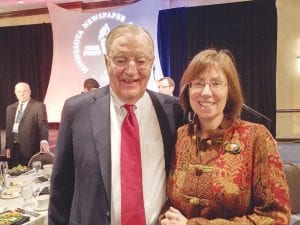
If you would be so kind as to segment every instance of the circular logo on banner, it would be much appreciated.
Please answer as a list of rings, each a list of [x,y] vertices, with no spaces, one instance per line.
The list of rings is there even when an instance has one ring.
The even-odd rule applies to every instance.
[[[105,66],[103,57],[106,53],[105,42],[106,44],[106,38],[111,29],[123,23],[133,23],[131,22],[126,22],[126,16],[120,13],[116,12],[108,12],[104,11],[91,16],[81,24],[81,29],[77,30],[74,36],[72,54],[73,52],[73,59],[77,67],[81,74],[85,76],[94,78],[99,81],[101,86],[108,83],[108,77]]]

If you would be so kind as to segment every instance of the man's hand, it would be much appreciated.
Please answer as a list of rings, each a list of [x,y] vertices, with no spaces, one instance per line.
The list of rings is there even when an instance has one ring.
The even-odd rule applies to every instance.
[[[48,141],[47,141],[44,140],[40,142],[40,152],[45,152],[46,153],[50,152],[50,149]]]
[[[10,149],[6,149],[6,158],[11,158],[11,150]]]

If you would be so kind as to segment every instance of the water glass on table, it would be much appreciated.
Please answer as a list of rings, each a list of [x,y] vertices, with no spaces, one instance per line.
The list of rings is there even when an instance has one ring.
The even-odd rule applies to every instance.
[[[40,170],[42,165],[41,161],[34,161],[33,163],[32,161],[32,166],[35,172],[35,175],[38,176],[39,174],[39,170]]]
[[[48,165],[44,165],[43,168],[44,169],[43,173],[44,177],[50,180],[51,178],[52,172],[53,164],[46,164]]]
[[[3,189],[8,187],[7,177],[8,175],[8,162],[6,161],[0,161],[0,185],[2,188]]]
[[[5,174],[8,174],[8,162],[6,161],[1,161],[0,164],[1,168]]]
[[[30,185],[26,185],[21,187],[21,195],[23,199],[24,203],[23,202],[23,207],[24,209],[31,208],[33,205],[32,200],[31,202],[33,195],[33,187]]]
[[[5,187],[5,184],[3,175],[2,175],[0,171],[0,192],[1,194],[3,190],[4,192]]]

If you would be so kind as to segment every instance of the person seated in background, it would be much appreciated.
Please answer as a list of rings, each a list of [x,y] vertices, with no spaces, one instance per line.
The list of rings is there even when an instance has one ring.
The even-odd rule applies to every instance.
[[[162,93],[173,96],[173,93],[175,88],[175,84],[174,80],[170,77],[164,77],[158,80],[158,84],[159,92]]]
[[[178,129],[178,137],[173,156],[167,183],[167,192],[168,200],[162,210],[159,225],[194,225],[199,224],[212,225],[245,225],[249,224],[272,225],[278,224],[286,225],[290,224],[291,210],[288,188],[283,169],[283,165],[278,151],[276,141],[264,125],[249,122],[239,119],[244,101],[238,74],[233,57],[228,50],[221,50],[210,49],[199,52],[192,60],[185,71],[181,80],[181,89],[179,98],[185,112],[189,114],[189,122]]]
[[[100,87],[99,83],[94,79],[93,78],[89,78],[85,80],[84,83],[84,93],[95,89]]]

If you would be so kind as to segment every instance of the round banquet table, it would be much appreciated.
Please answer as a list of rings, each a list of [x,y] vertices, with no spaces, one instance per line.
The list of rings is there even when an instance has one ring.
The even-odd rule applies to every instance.
[[[22,198],[20,193],[21,189],[21,186],[26,185],[31,185],[33,188],[33,190],[42,190],[46,187],[49,187],[50,183],[48,180],[43,182],[37,177],[41,177],[42,175],[38,176],[33,172],[35,171],[31,170],[18,176],[11,176],[9,175],[6,177],[8,185],[7,187],[9,191],[13,191],[13,195],[9,196],[10,195],[4,195],[5,189],[0,195],[0,213],[7,210],[15,210],[18,208],[23,208],[23,204],[24,202]],[[47,209],[39,209],[33,196],[31,200],[33,205],[29,208],[25,208],[30,212],[24,213],[24,217],[25,216],[31,217],[29,221],[22,224],[27,225],[48,225],[48,213]],[[39,214],[38,216],[34,216],[29,213],[31,212],[35,212]],[[41,175],[43,171],[41,169],[40,173]]]

